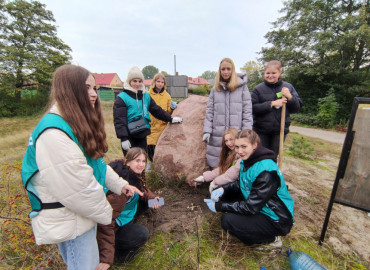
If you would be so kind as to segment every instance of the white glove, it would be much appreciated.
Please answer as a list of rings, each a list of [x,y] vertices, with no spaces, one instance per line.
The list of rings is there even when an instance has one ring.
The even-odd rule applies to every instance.
[[[204,133],[203,138],[202,140],[207,143],[209,143],[210,135],[209,133]]]
[[[173,117],[171,123],[181,123],[182,122],[182,118],[180,117]]]
[[[128,140],[126,140],[122,142],[121,145],[123,150],[128,151],[130,150],[131,146],[130,141]]]
[[[209,188],[209,192],[212,193],[212,191],[218,187],[218,185],[214,184],[213,180],[210,184]]]
[[[203,183],[204,182],[204,178],[202,175],[193,180],[194,182],[199,183]]]

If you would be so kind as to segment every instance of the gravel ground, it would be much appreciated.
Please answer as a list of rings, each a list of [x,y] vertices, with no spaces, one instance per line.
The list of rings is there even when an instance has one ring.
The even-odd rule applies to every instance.
[[[289,128],[290,132],[295,132],[306,136],[318,138],[329,141],[334,143],[343,144],[345,139],[346,133],[335,132],[331,131],[325,131],[327,130],[309,128],[294,126],[290,126]]]

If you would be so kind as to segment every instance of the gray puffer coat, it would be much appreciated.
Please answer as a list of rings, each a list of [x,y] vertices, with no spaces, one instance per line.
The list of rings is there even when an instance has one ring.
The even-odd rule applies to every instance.
[[[221,91],[217,91],[214,86],[210,93],[206,111],[206,116],[204,122],[204,128],[203,132],[211,134],[210,140],[207,146],[207,151],[206,156],[208,165],[214,168],[218,166],[219,160],[219,156],[221,149],[222,138],[224,131],[230,128],[235,128],[239,130],[248,129],[252,129],[253,124],[252,111],[252,104],[249,90],[246,84],[247,82],[247,74],[238,74],[239,80],[239,86],[232,92],[228,90],[228,88],[221,85]]]

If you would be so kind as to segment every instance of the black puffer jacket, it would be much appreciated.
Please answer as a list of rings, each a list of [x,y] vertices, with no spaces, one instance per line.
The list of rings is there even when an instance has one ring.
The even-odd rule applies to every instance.
[[[282,222],[286,224],[293,224],[293,217],[281,199],[278,197],[277,192],[280,186],[280,179],[276,172],[277,171],[263,171],[256,179],[253,183],[248,199],[245,199],[240,189],[240,180],[228,184],[224,186],[224,193],[220,201],[215,204],[216,211],[233,213],[237,213],[243,215],[253,215],[261,211],[266,204],[279,216],[279,222]],[[275,161],[275,156],[274,152],[259,145],[255,151],[248,160],[244,161],[244,171],[246,171],[254,164],[259,161],[266,159],[271,159]],[[222,200],[225,198],[238,198],[237,201],[226,202]]]
[[[121,141],[129,140],[130,135],[128,131],[127,111],[127,107],[124,101],[120,98],[116,98],[114,104],[113,110],[114,122],[117,138],[121,139]],[[151,97],[150,99],[150,104],[148,110],[154,117],[165,122],[171,122],[172,119],[170,114],[165,111],[159,106],[155,102]],[[129,90],[125,90],[123,91],[136,100],[141,101],[143,97],[143,92],[139,90],[137,94]],[[150,128],[142,132],[134,135],[137,138],[144,138],[151,133]]]
[[[271,84],[266,81],[257,85],[252,92],[251,98],[252,100],[253,124],[253,128],[257,133],[261,134],[277,134],[280,132],[281,112],[281,108],[277,109],[275,107],[271,107],[271,102],[279,98],[275,95],[280,92],[283,87],[287,87],[292,95],[292,99],[287,102],[286,107],[285,127],[284,132],[286,135],[289,131],[290,121],[290,113],[294,113],[298,112],[301,108],[303,104],[297,92],[293,86],[290,83],[280,80],[276,84]]]

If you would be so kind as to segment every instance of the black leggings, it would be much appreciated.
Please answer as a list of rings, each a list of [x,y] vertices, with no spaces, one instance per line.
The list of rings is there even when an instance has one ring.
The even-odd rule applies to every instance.
[[[247,215],[242,215],[230,213],[225,213],[221,219],[221,224],[223,229],[233,235],[239,239],[247,245],[260,244],[273,242],[276,236],[282,235],[286,235],[290,230],[292,226],[290,223],[285,225],[278,222],[274,222],[267,216],[261,213],[245,216]]]
[[[155,150],[156,145],[148,145],[147,148],[148,157],[151,162],[153,162],[153,158]]]
[[[149,232],[147,228],[141,225],[133,223],[129,223],[119,228],[116,233],[115,244],[115,259],[121,263],[130,261],[138,252],[143,245],[147,242],[149,236]]]
[[[147,151],[147,139],[146,137],[142,138],[138,138],[130,137],[129,139],[131,146],[131,148],[135,147],[139,147],[145,149],[143,150]],[[124,155],[126,156],[127,153],[128,152],[122,149]]]
[[[275,157],[277,157],[279,153],[280,134],[262,134],[260,133],[258,134],[261,140],[262,145],[266,148],[270,149],[270,150],[274,151],[275,155]],[[286,135],[288,134],[284,134],[284,140],[285,142]]]

